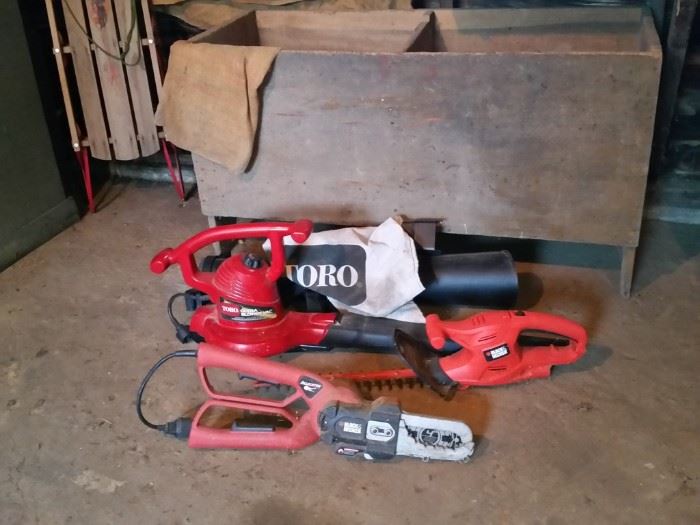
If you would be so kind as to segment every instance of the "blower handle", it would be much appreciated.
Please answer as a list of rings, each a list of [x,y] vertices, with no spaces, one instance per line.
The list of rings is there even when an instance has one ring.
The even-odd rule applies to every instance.
[[[284,272],[285,260],[283,238],[290,235],[296,243],[302,243],[308,238],[312,230],[312,222],[305,219],[293,223],[275,222],[227,225],[210,228],[195,235],[185,241],[175,248],[165,248],[153,257],[150,264],[151,271],[157,274],[161,274],[173,264],[180,264],[183,280],[190,286],[211,295],[213,291],[211,283],[212,276],[211,272],[202,272],[198,270],[194,255],[198,251],[204,247],[217,242],[228,240],[238,240],[246,238],[266,238],[270,240],[271,246],[271,262],[266,274],[267,278],[272,281],[277,280]]]

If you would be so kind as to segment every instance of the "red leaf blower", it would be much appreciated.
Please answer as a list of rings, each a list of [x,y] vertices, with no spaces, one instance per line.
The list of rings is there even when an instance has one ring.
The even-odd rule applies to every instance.
[[[192,316],[189,329],[208,342],[237,352],[264,357],[278,354],[301,345],[318,345],[336,318],[335,314],[304,313],[283,310],[276,284],[285,268],[283,237],[288,236],[300,243],[306,240],[312,231],[312,223],[306,219],[292,223],[260,223],[214,227],[203,231],[184,242],[175,249],[167,248],[158,253],[152,260],[150,265],[152,272],[161,273],[173,264],[179,264],[185,283],[208,296],[211,303],[200,306]],[[271,264],[249,252],[236,254],[224,261],[215,273],[198,271],[194,255],[197,251],[215,242],[263,237],[269,239],[271,246]]]
[[[423,324],[403,322],[350,314],[302,312],[285,309],[280,298],[277,285],[285,267],[283,237],[289,235],[295,242],[303,242],[311,234],[312,224],[307,219],[292,223],[260,223],[219,226],[202,231],[175,248],[165,248],[153,258],[150,265],[152,272],[160,274],[174,264],[179,264],[184,282],[199,293],[200,300],[188,325],[183,325],[172,316],[172,297],[168,306],[169,313],[181,342],[204,341],[238,352],[263,357],[275,355],[299,347],[321,349],[340,347],[360,347],[392,349],[394,345],[394,331],[398,328],[416,337],[425,339],[425,328]],[[249,251],[243,251],[225,259],[214,272],[202,271],[197,267],[194,253],[215,242],[265,237],[271,241],[271,263]]]

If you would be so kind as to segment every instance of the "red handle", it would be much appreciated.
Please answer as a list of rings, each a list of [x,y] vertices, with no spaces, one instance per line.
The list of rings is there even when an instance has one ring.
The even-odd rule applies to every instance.
[[[519,328],[519,331],[528,330],[536,330],[561,335],[575,342],[577,346],[585,348],[587,341],[587,334],[585,329],[577,323],[564,317],[552,314],[537,312],[529,312],[516,311],[511,313],[512,317],[511,322]]]
[[[271,407],[282,407],[287,406],[303,395],[303,388],[300,383],[302,379],[316,383],[321,386],[310,398],[314,403],[319,400],[322,406],[331,400],[338,400],[350,403],[360,403],[361,399],[355,392],[345,387],[333,385],[319,376],[308,371],[289,364],[240,353],[206,343],[201,343],[198,348],[197,363],[201,382],[209,398],[221,401],[238,402]],[[217,368],[235,371],[239,374],[273,384],[287,385],[293,387],[296,391],[287,398],[280,400],[223,394],[214,390],[207,376],[206,370],[210,368]]]
[[[201,382],[210,399],[199,409],[193,421],[189,439],[190,446],[196,448],[277,449],[297,450],[318,441],[320,434],[318,419],[319,413],[330,404],[340,402],[351,404],[361,404],[362,400],[356,392],[344,387],[338,387],[310,372],[288,364],[234,352],[203,342],[198,349],[197,362]],[[222,368],[272,383],[291,386],[295,391],[285,399],[280,400],[251,396],[222,394],[213,390],[206,373],[207,368]],[[202,417],[212,406],[280,416],[291,423],[291,428],[271,431],[257,430],[239,430],[211,428],[201,424]],[[302,398],[308,410],[300,412],[294,410],[292,404]]]
[[[228,240],[237,240],[247,238],[266,238],[270,240],[271,246],[271,263],[266,275],[269,280],[276,280],[283,274],[285,262],[283,240],[284,236],[291,236],[294,241],[298,243],[304,242],[312,232],[312,222],[305,219],[290,223],[276,222],[227,225],[210,228],[195,235],[185,241],[175,248],[165,248],[153,257],[150,264],[150,270],[157,274],[163,273],[173,264],[179,264],[185,282],[190,286],[211,295],[212,289],[210,272],[199,272],[193,255],[204,247],[213,243]]]
[[[551,365],[563,365],[572,363],[584,355],[586,351],[588,338],[586,330],[577,323],[561,316],[539,312],[513,312],[513,318],[515,330],[513,333],[516,340],[519,333],[524,330],[537,330],[563,336],[570,340],[570,344],[566,347],[551,353],[549,346],[528,348],[528,357],[533,362],[538,359],[538,351],[542,356],[542,360],[546,360]]]
[[[546,313],[515,311],[494,311],[477,314],[466,319],[455,321],[443,321],[436,314],[427,315],[426,320],[426,331],[430,344],[436,349],[441,349],[445,344],[447,338],[464,345],[463,339],[482,330],[498,330],[503,337],[510,337],[515,341],[520,333],[525,330],[536,330],[561,335],[572,341],[575,354],[581,355],[585,352],[587,341],[587,334],[584,328],[577,323],[561,316]]]
[[[429,314],[426,318],[426,335],[432,347],[438,350],[443,348],[446,342],[447,336],[443,328],[442,321],[437,314]]]
[[[261,405],[252,407],[248,404],[235,402],[216,400],[209,400],[202,405],[193,419],[188,442],[191,448],[262,449],[298,450],[317,442],[320,436],[320,430],[313,417],[303,416],[299,418],[289,411],[282,408],[272,407]],[[201,419],[211,407],[220,407],[237,410],[253,410],[258,413],[280,416],[291,423],[291,428],[285,429],[278,428],[273,431],[245,430],[237,430],[222,428],[213,428],[202,425]]]

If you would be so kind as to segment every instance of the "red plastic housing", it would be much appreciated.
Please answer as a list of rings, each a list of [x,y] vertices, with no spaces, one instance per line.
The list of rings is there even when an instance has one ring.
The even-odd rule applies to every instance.
[[[440,366],[448,376],[463,388],[474,385],[494,386],[550,376],[552,366],[572,364],[586,352],[587,336],[585,329],[577,323],[563,317],[545,313],[517,311],[487,311],[460,321],[444,321],[434,314],[426,317],[426,328],[429,341],[435,349],[443,348],[446,338],[461,344],[462,350],[440,359]],[[570,342],[565,346],[548,345],[523,347],[518,341],[519,336],[528,330],[563,336]]]
[[[336,313],[307,313],[288,311],[281,314],[275,323],[263,322],[241,322],[234,324],[221,322],[217,309],[211,304],[197,309],[190,321],[190,329],[204,337],[205,341],[232,351],[260,357],[267,357],[279,354],[301,345],[319,345],[336,318]]]
[[[285,267],[283,238],[290,235],[295,242],[305,242],[312,230],[312,223],[306,219],[292,223],[260,223],[228,225],[211,228],[198,233],[175,248],[167,248],[158,253],[151,261],[150,267],[153,272],[160,274],[173,264],[179,264],[185,284],[208,295],[213,303],[197,309],[190,323],[190,329],[203,337],[205,341],[235,351],[262,357],[279,354],[300,345],[317,345],[324,339],[329,327],[337,319],[335,314],[287,312],[282,307],[277,288],[277,281],[283,274]],[[247,259],[248,253],[238,253],[225,260],[215,272],[203,272],[198,269],[194,256],[197,251],[215,242],[245,238],[268,238],[271,245],[271,262]]]
[[[535,312],[513,311],[486,311],[462,320],[445,321],[433,314],[426,317],[426,332],[431,345],[436,350],[442,349],[448,338],[462,346],[458,351],[450,355],[436,359],[440,370],[463,389],[472,386],[496,386],[549,376],[553,366],[572,364],[586,353],[587,334],[582,326],[561,316]],[[417,377],[413,369],[401,369],[333,374],[328,377],[364,381],[376,381],[406,379]],[[552,344],[537,346],[523,346],[519,340],[520,335],[532,331],[561,336],[569,341],[566,345]]]
[[[210,398],[199,409],[193,420],[189,440],[189,447],[196,448],[266,449],[298,450],[319,441],[321,431],[318,423],[320,411],[334,403],[362,404],[362,400],[356,392],[345,387],[333,385],[326,380],[305,370],[283,363],[228,351],[210,344],[202,343],[199,347],[197,358],[198,371],[202,385]],[[215,391],[207,375],[207,369],[219,368],[237,372],[243,376],[251,377],[264,382],[294,387],[294,391],[285,399],[277,400],[261,397],[228,395]],[[226,428],[213,428],[202,425],[202,416],[213,406],[237,410],[245,410],[282,417],[291,423],[291,427],[272,430],[254,430],[236,431]],[[308,408],[304,411],[297,410],[301,399]]]

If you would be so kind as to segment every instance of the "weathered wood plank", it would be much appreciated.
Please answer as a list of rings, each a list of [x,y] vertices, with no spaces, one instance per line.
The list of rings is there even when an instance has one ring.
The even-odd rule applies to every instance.
[[[145,61],[143,55],[143,50],[138,29],[138,12],[132,13],[132,0],[117,0],[115,4],[119,36],[123,45],[128,46],[128,52],[125,57],[126,69],[135,121],[142,156],[147,156],[156,153],[160,148],[155,122],[153,102],[149,85]],[[132,21],[132,17],[136,17],[136,28],[132,33],[130,42],[127,42]],[[145,19],[150,22],[149,18]],[[148,13],[144,14],[148,17]]]
[[[68,86],[64,59],[63,54],[63,47],[57,29],[53,0],[45,0],[52,42],[53,51],[56,61],[60,85],[65,106],[72,146],[75,151],[79,150],[81,137],[79,135],[72,102]]]
[[[624,298],[629,298],[631,294],[633,281],[635,259],[636,257],[636,247],[621,247],[622,253],[620,275],[620,293]]]
[[[442,217],[449,232],[636,246],[644,195],[660,59],[652,55],[540,54],[422,54],[410,55],[309,54],[282,51],[278,56],[263,97],[258,153],[249,172],[236,176],[198,156],[194,156],[202,208],[205,215],[235,215],[259,218],[307,217],[329,223],[375,223],[399,212],[411,217]],[[281,186],[294,191],[278,191]]]
[[[438,30],[435,50],[453,52],[573,52],[602,53],[639,51],[640,23],[642,19],[642,10],[638,8],[603,9],[549,8],[517,9],[449,10],[440,10],[435,12]]]
[[[100,49],[95,49],[95,56],[114,153],[116,160],[129,160],[140,157],[122,62],[113,57],[120,54],[115,20],[113,15],[112,0],[85,0],[91,33],[94,43],[113,56],[109,56]],[[129,0],[117,0],[124,3]]]
[[[155,43],[155,39],[150,12],[149,0],[141,0],[141,6],[144,19],[144,23],[151,61],[151,67],[153,72],[155,85],[156,85],[157,97],[159,101],[162,96],[162,77],[158,55]]]
[[[429,20],[430,14],[424,11],[373,11],[370,16],[361,12],[344,12],[340,13],[303,11],[257,11],[256,16],[260,44],[290,50],[367,52],[404,52],[415,37],[415,30]]]
[[[100,100],[99,88],[93,64],[89,40],[82,29],[88,26],[84,16],[82,0],[64,0],[65,21],[76,79],[91,155],[96,158],[104,160],[111,160],[112,158],[105,122],[105,118]],[[75,20],[71,14],[75,15]]]

